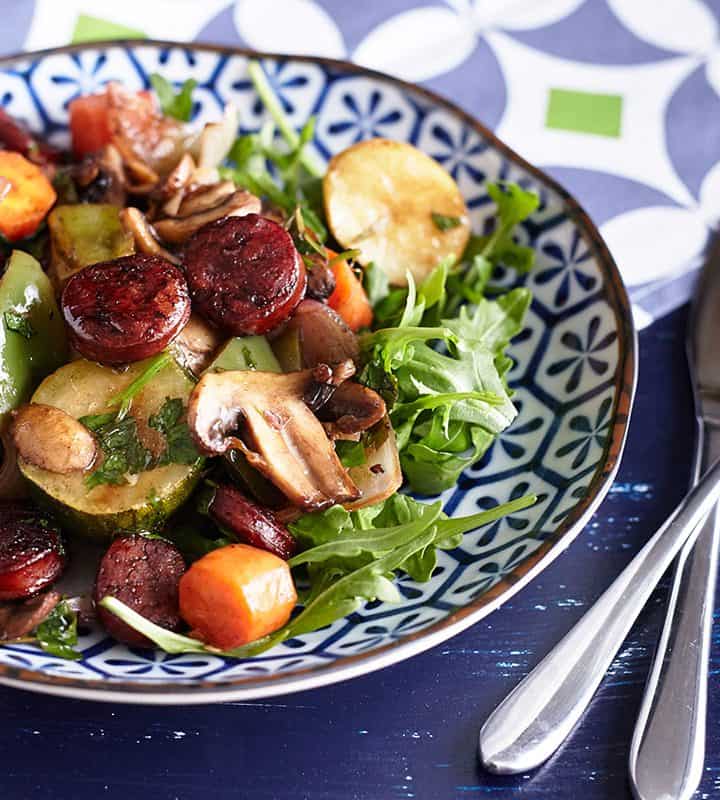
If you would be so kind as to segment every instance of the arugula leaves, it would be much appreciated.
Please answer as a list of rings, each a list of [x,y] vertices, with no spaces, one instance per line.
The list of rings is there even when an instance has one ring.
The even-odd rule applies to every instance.
[[[516,416],[504,376],[510,364],[503,352],[510,339],[521,330],[524,315],[530,301],[530,291],[520,287],[493,301],[482,298],[475,306],[461,308],[457,317],[441,320],[437,327],[423,327],[423,318],[444,295],[435,288],[429,293],[423,285],[417,293],[411,283],[406,306],[398,326],[377,331],[362,338],[361,346],[365,365],[359,376],[360,381],[379,391],[390,405],[390,418],[396,433],[403,472],[411,488],[424,494],[437,494],[455,483],[461,471],[476,461]]]
[[[248,72],[256,90],[272,118],[258,133],[241,136],[235,142],[227,158],[232,166],[221,169],[221,174],[257,195],[266,197],[289,217],[295,217],[297,208],[300,212],[301,227],[307,227],[312,233],[312,239],[294,231],[294,237],[301,254],[308,254],[308,248],[324,243],[327,237],[322,197],[321,179],[326,169],[309,148],[313,138],[316,120],[312,116],[298,133],[294,130],[273,91],[259,63],[251,60],[248,66]],[[278,147],[275,142],[277,129],[285,141],[285,150]]]
[[[499,182],[487,188],[498,209],[492,234],[472,237],[460,264],[446,258],[417,288],[409,275],[408,287],[390,288],[379,270],[372,265],[365,271],[364,284],[374,308],[376,330],[362,339],[363,368],[358,379],[381,394],[390,408],[390,417],[397,436],[403,473],[413,491],[434,495],[455,484],[461,471],[476,461],[516,416],[505,377],[512,363],[504,352],[511,338],[519,332],[532,296],[522,287],[490,300],[484,296],[494,267],[500,263],[521,270],[529,268],[534,257],[532,249],[514,243],[513,228],[538,208],[538,196],[513,183]],[[438,226],[448,222],[434,219]]]
[[[174,89],[173,84],[158,73],[152,73],[150,77],[150,82],[156,93],[163,114],[185,122],[189,121],[192,115],[193,106],[192,93],[197,84],[196,80],[192,78],[185,80],[179,90]]]
[[[166,440],[166,448],[162,455],[156,460],[156,465],[160,466],[174,463],[192,465],[200,458],[200,454],[194,444],[185,417],[185,407],[181,398],[171,398],[167,397],[158,412],[149,417],[148,425],[163,434]]]
[[[82,658],[82,654],[74,649],[78,642],[77,625],[77,615],[70,607],[66,600],[61,600],[49,615],[36,629],[36,638],[39,645],[43,650],[53,655],[67,659],[76,660]]]
[[[464,518],[449,518],[442,513],[440,501],[428,506],[404,495],[395,495],[382,503],[350,513],[340,506],[302,516],[289,527],[306,549],[288,562],[293,569],[306,571],[310,579],[310,587],[301,600],[303,609],[280,630],[248,645],[222,652],[193,638],[170,632],[152,623],[115,598],[105,597],[100,604],[169,653],[206,652],[241,658],[258,654],[281,642],[325,626],[355,611],[368,601],[400,602],[402,598],[392,579],[396,571],[403,571],[416,581],[428,581],[436,567],[437,549],[448,549],[458,546],[464,533],[531,506],[537,499],[529,495]]]
[[[295,215],[296,209],[300,209],[304,226],[308,227],[321,244],[327,237],[322,200],[321,180],[307,169],[304,156],[307,144],[313,139],[316,118],[312,117],[305,125],[289,150],[283,151],[275,145],[275,126],[271,123],[264,125],[260,132],[239,137],[231,148],[228,159],[232,166],[221,169],[221,173],[258,196],[263,196],[291,217]]]

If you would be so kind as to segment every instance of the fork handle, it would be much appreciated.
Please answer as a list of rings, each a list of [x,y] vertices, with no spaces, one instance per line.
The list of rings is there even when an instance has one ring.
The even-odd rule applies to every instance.
[[[547,760],[566,738],[583,713],[635,620],[662,576],[689,537],[696,533],[720,497],[720,459],[718,459],[667,520],[591,608],[559,643],[492,713],[480,732],[479,755],[484,765],[495,773],[520,773],[533,769]]]
[[[648,680],[632,742],[629,760],[630,782],[637,800],[653,800],[658,797],[674,800],[688,800],[694,793],[701,780],[705,755],[705,735],[708,671],[720,534],[717,508],[704,525],[696,543],[687,542],[678,559],[664,625]],[[702,465],[720,454],[720,427],[700,424],[700,452]]]

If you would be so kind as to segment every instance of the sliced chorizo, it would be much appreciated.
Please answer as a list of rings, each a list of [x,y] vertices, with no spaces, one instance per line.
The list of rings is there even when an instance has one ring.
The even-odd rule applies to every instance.
[[[60,576],[66,564],[66,555],[61,531],[51,519],[42,513],[29,507],[21,505],[15,506],[4,504],[0,507],[0,600],[16,600],[28,598],[47,588]]]
[[[178,549],[166,540],[134,534],[115,539],[101,559],[94,588],[93,599],[97,606],[98,617],[109,634],[117,640],[135,647],[153,647],[152,642],[117,618],[114,614],[99,606],[100,601],[107,596],[115,597],[140,614],[161,627],[176,631],[181,623],[178,600],[178,588],[180,579],[185,571],[185,563]]]
[[[159,256],[144,254],[135,254],[87,267],[72,277],[65,286],[61,301],[64,318],[69,328],[71,341],[76,350],[88,359],[110,364],[121,364],[140,360],[159,353],[176,337],[190,317],[190,302],[187,284],[180,269]]]
[[[307,278],[305,268],[290,236],[280,224],[255,214],[239,217],[229,217],[204,226],[191,239],[186,248],[184,262],[193,303],[198,311],[219,328],[232,335],[263,334],[276,327],[288,317],[304,296]]]
[[[231,532],[238,540],[251,546],[266,550],[286,560],[296,552],[296,542],[285,526],[277,520],[271,511],[262,508],[248,499],[239,490],[225,483],[216,487],[214,496],[208,508],[210,516],[220,525]]]

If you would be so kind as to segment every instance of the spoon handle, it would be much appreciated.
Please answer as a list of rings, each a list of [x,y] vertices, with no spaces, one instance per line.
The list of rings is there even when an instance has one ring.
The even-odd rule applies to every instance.
[[[696,541],[686,543],[678,559],[665,622],[654,659],[634,733],[629,760],[630,782],[637,800],[652,800],[660,796],[673,800],[689,800],[700,782],[704,764],[708,669],[720,533],[717,508],[706,521]],[[720,456],[720,428],[710,423],[700,424],[699,467]]]
[[[585,710],[627,634],[660,579],[689,537],[699,532],[701,525],[720,497],[720,460],[718,458],[666,521],[591,608],[559,643],[501,703],[490,716],[479,734],[479,756],[486,768],[496,773],[519,773],[533,769],[547,760],[566,738]]]

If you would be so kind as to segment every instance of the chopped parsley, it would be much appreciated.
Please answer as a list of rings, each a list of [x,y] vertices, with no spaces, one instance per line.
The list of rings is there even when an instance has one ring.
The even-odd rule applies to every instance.
[[[94,432],[103,456],[102,462],[98,468],[84,479],[88,490],[102,484],[121,485],[127,483],[127,475],[141,472],[151,468],[153,461],[152,454],[141,442],[138,435],[137,421],[131,415],[119,420],[115,413],[84,416],[79,421]]]
[[[191,465],[195,463],[200,456],[190,435],[189,429],[185,420],[185,408],[181,399],[167,397],[162,406],[156,414],[151,415],[148,421],[149,426],[163,434],[166,440],[166,449],[156,462],[160,466],[173,463]]]
[[[432,212],[431,215],[433,223],[440,231],[444,232],[458,227],[462,223],[461,217],[444,215],[436,212]]]
[[[78,641],[77,626],[77,616],[66,601],[62,600],[55,607],[45,620],[37,627],[36,636],[39,646],[45,651],[58,657],[75,660],[82,658],[82,654],[74,649]]]
[[[13,310],[4,311],[4,320],[6,328],[10,331],[18,334],[29,340],[34,336],[36,332],[31,323],[27,315]]]

